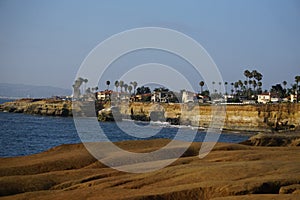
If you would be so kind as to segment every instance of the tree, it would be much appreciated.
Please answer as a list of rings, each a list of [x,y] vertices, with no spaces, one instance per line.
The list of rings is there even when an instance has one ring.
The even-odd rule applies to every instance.
[[[159,92],[169,92],[169,89],[164,87],[158,87],[160,88],[156,88],[152,91]],[[186,91],[184,90],[181,91],[182,94],[182,91]]]
[[[134,94],[136,94],[136,90],[137,86],[138,85],[136,81],[131,82],[129,83],[132,84],[134,90]]]
[[[199,84],[201,88],[201,94],[203,91],[203,87],[205,83],[203,82],[205,81],[200,81]]]
[[[235,83],[231,82],[231,89],[233,95],[234,88],[234,84]]]
[[[262,80],[263,76],[261,73],[256,70],[254,70],[250,73],[252,73],[254,79],[258,80],[257,81],[257,82],[254,80],[253,80],[252,84],[254,89],[254,92],[257,93],[257,91],[255,90],[257,86],[257,83],[258,82],[260,82]]]
[[[286,90],[287,81],[283,81],[284,90],[285,88]]]
[[[82,81],[80,82],[84,82],[84,92],[86,89],[86,85],[88,81],[88,79],[84,79],[80,77],[78,78]]]
[[[237,90],[239,86],[239,84],[240,83],[236,82],[234,84],[235,92],[236,96],[237,94]]]
[[[273,93],[276,93],[278,96],[282,98],[284,95],[284,91],[281,85],[282,84],[275,84],[277,85],[273,85],[271,89],[272,94]]]
[[[285,97],[287,93],[286,84],[287,86],[287,81],[283,81],[282,83],[284,88],[284,95]]]
[[[297,85],[297,91],[298,89],[298,88],[300,80],[300,76],[295,76],[295,81]]]
[[[257,86],[257,84],[256,80],[253,80],[253,84],[252,82],[254,90],[255,94],[256,92],[256,90],[255,90]]]
[[[118,93],[119,81],[116,80],[115,83],[116,90]]]
[[[213,92],[212,93],[216,90],[214,90],[215,81],[212,81],[213,88]]]
[[[261,81],[263,77],[263,75],[261,73],[257,72],[256,73],[254,78],[258,81]]]
[[[218,85],[219,83],[219,92],[221,95],[221,84],[223,83],[219,82]]]
[[[250,86],[251,85],[253,84],[253,80],[249,80],[249,83],[248,81],[249,84],[249,88]]]
[[[84,81],[88,79],[84,79],[80,77],[76,79],[74,84],[72,85],[74,90],[73,95],[74,98],[79,98],[81,94],[80,88],[83,82],[86,82]]]
[[[250,72],[248,76],[250,80],[251,79],[253,78],[253,72],[254,71]]]
[[[228,82],[226,82],[224,83],[225,87],[225,93],[227,96],[228,92],[227,94],[227,88]]]
[[[124,82],[125,81],[119,81],[119,85],[121,89],[121,94],[123,92]]]
[[[92,89],[92,92],[94,88],[91,89],[89,86],[85,91],[85,94],[90,94]]]
[[[138,88],[137,89],[136,95],[137,94],[144,94],[151,93],[151,91],[149,87],[145,87],[143,86]]]
[[[131,92],[133,88],[130,84],[128,87],[128,90],[131,96]]]
[[[238,83],[239,86],[241,91],[243,90],[243,81],[239,80]]]
[[[123,86],[126,93],[127,93],[128,85],[129,84],[124,84],[124,86]]]
[[[244,82],[247,82],[248,83],[251,72],[249,70],[245,70],[244,72],[244,76],[245,76],[247,80]],[[247,85],[246,83],[245,85]],[[248,88],[247,87],[247,89],[248,89]]]
[[[262,85],[262,82],[260,81],[257,83],[258,87],[258,94],[261,94],[262,92],[262,87],[261,89]]]
[[[298,102],[298,94],[299,88],[300,76],[296,75],[298,76],[295,76],[296,88],[296,102]]]
[[[244,84],[247,88],[248,83],[249,82],[245,80],[244,83]]]
[[[107,89],[108,90],[109,89],[110,81],[108,80],[106,81]]]

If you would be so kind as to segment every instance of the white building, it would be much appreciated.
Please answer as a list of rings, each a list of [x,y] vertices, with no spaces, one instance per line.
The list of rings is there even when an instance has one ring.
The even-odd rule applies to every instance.
[[[188,91],[183,91],[182,94],[182,103],[194,102],[195,94],[195,93]]]
[[[262,103],[265,104],[271,101],[271,94],[269,93],[263,93],[256,96],[258,97],[257,101],[258,103]]]
[[[111,96],[112,92],[112,90],[107,90],[103,91],[97,92],[97,100],[103,100],[101,101],[108,100],[109,100]]]
[[[154,102],[167,102],[168,100],[168,92],[162,91],[154,91],[151,95],[151,101]]]
[[[296,102],[297,100],[296,95],[295,94],[291,94],[290,97],[290,102]]]

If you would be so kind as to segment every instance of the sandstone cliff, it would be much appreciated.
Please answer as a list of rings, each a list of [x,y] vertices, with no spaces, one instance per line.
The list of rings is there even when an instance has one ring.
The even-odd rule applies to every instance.
[[[265,131],[269,132],[273,131],[290,130],[300,130],[300,104],[293,104],[287,103],[285,104],[248,105],[228,105],[222,109],[226,109],[226,113],[223,130],[252,131]],[[208,128],[212,120],[213,109],[215,105],[181,104],[174,104],[160,103],[162,104],[139,102],[135,102],[131,103],[123,103],[116,105],[123,119],[124,118],[145,121],[154,120],[167,121],[173,124],[178,124],[196,126]],[[56,116],[72,116],[72,102],[50,99],[23,99],[12,102],[8,102],[4,104],[0,105],[0,111],[22,113],[47,115]],[[91,109],[86,113],[80,113],[83,107],[90,107],[95,105],[95,102],[76,102],[75,107],[73,104],[73,109],[74,109],[83,116],[94,114],[95,109]],[[107,109],[111,107],[111,103],[101,104],[96,103],[96,111],[106,108]],[[108,113],[106,118],[105,112],[101,112],[100,120],[110,119],[107,121],[112,121],[111,113]],[[214,115],[214,118],[219,116]]]
[[[292,130],[299,129],[300,123],[300,104],[269,104],[265,105],[226,105],[226,115],[223,129],[234,130],[261,131]],[[165,121],[175,122],[175,124],[180,121],[181,124],[196,126],[207,128],[212,120],[213,105],[193,105],[167,104],[139,103],[130,103],[132,104],[120,105],[120,112],[124,115],[130,115],[134,118],[149,119],[152,111],[160,111],[164,112]]]
[[[66,101],[51,99],[21,99],[11,102],[7,102],[1,105],[0,106],[0,111],[7,112],[21,113],[34,114],[44,115],[51,116],[72,116],[72,112],[71,111],[72,105],[71,101]]]

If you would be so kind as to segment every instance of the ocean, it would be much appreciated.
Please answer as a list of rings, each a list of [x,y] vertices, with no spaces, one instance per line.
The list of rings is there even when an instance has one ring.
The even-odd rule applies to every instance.
[[[55,117],[14,113],[10,113],[0,112],[0,157],[8,157],[21,156],[39,153],[59,145],[66,144],[80,143],[81,141],[77,133],[74,123],[73,118],[69,117]],[[120,126],[113,122],[99,122],[99,125],[105,133],[109,140],[115,142],[119,141],[132,140],[151,139],[162,138],[173,139],[177,133],[179,127],[186,137],[181,137],[180,140],[189,140],[188,135],[195,131],[195,127],[182,126],[184,127],[173,126],[163,123],[158,122],[152,123],[143,122],[121,121],[123,122],[118,122]],[[224,142],[237,143],[246,140],[249,136],[245,135],[225,133],[220,135],[219,142]],[[133,133],[139,132],[143,129],[144,137],[137,137],[127,134],[122,130],[128,130]],[[205,132],[198,131],[194,141],[203,141],[205,134]],[[147,133],[157,132],[158,133],[150,137],[145,137]],[[90,141],[100,141],[98,138],[94,140],[91,137]],[[1,99],[0,103],[7,101]]]

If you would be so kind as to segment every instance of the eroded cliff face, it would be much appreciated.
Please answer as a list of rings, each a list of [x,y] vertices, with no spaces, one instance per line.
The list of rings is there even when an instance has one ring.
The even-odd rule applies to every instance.
[[[35,114],[51,116],[72,116],[71,107],[72,109],[72,104],[70,101],[66,101],[50,99],[22,99],[11,102],[7,102],[5,103],[0,106],[0,111],[9,112],[20,113]]]
[[[215,105],[181,104],[168,104],[164,103],[158,104],[156,103],[135,102],[131,103],[123,103],[116,105],[118,108],[122,118],[146,121],[153,120],[167,121],[172,124],[176,124],[198,126],[205,128],[209,128],[212,121],[216,122],[221,119],[221,111],[226,109],[223,129],[231,130],[252,131],[263,131],[286,130],[291,130],[300,129],[300,104],[277,104],[255,105],[228,105],[219,107]],[[25,99],[12,102],[8,102],[4,104],[0,105],[0,111],[34,114],[57,116],[72,116],[72,102],[68,101],[55,100],[51,99]],[[82,106],[86,106],[90,107],[94,105],[94,102],[78,102],[79,106],[73,106],[77,113],[80,113],[80,109]],[[96,104],[96,111],[104,108],[108,109],[111,105],[109,102],[100,106]],[[81,116],[87,116],[87,113],[82,113]],[[93,115],[95,117],[95,110],[92,109]]]
[[[292,130],[299,129],[300,123],[300,104],[278,104],[256,105],[229,105],[218,108],[214,105],[204,105],[186,104],[182,105],[178,104],[164,104],[142,103],[136,103],[120,105],[120,113],[126,116],[130,116],[134,119],[138,119],[138,118],[150,120],[150,116],[152,111],[160,111],[164,112],[164,116],[166,121],[187,125],[198,126],[206,128],[210,126],[212,119],[216,120],[219,116],[219,111],[226,110],[223,129],[234,130],[261,131],[288,130]]]

